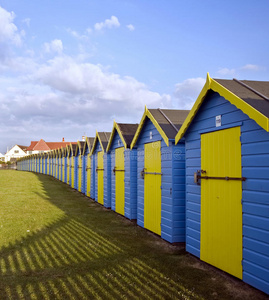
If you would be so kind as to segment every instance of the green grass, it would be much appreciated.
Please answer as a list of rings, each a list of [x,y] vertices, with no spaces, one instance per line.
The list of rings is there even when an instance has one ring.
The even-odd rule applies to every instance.
[[[200,261],[196,258],[185,252],[183,246],[174,246],[110,210],[106,209],[62,183],[49,176],[25,172],[13,171],[0,171],[0,299],[245,299],[265,299],[265,295],[240,281]]]

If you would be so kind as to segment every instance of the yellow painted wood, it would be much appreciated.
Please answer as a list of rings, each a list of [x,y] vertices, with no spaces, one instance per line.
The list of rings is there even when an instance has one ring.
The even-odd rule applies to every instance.
[[[71,187],[74,188],[75,178],[75,167],[74,169],[75,165],[75,158],[73,155],[71,158]]]
[[[138,127],[131,144],[130,146],[131,150],[135,145],[141,132],[145,122],[146,118],[149,118],[156,128],[164,140],[167,146],[169,146],[169,140],[167,136],[159,124],[147,108],[146,106],[145,109],[145,110],[141,120]]]
[[[210,77],[207,73],[207,79],[205,84],[190,112],[182,125],[175,138],[176,145],[184,135],[195,116],[203,102],[205,98],[208,91],[212,90],[218,93],[232,104],[236,106],[237,108],[241,110],[246,114],[264,129],[268,132],[269,130],[269,121],[267,117],[243,100],[224,87],[216,81]]]
[[[242,181],[227,180],[201,179],[201,239],[200,258],[205,261],[241,279],[242,279],[242,267],[241,263],[242,257],[242,207],[241,203],[242,195]],[[222,130],[201,135],[201,168],[207,172],[201,176],[227,177],[242,177],[241,164],[241,154],[240,127],[236,127],[230,129]]]
[[[103,156],[104,152],[103,151],[99,151],[101,152],[98,152],[97,161],[97,166],[98,172],[97,170],[98,182],[98,203],[103,204],[104,204],[104,178],[103,174],[104,174],[103,168],[104,168],[103,160]]]
[[[145,174],[144,177],[144,227],[157,234],[161,235],[161,175],[149,174]],[[145,172],[156,173],[161,173],[161,141],[145,144],[144,149],[144,164]]]
[[[78,160],[78,191],[80,191],[81,193],[82,189],[82,155],[79,155]]]
[[[67,184],[70,184],[70,170],[71,158],[69,157],[67,157]]]
[[[49,165],[50,159],[51,158],[47,157],[47,170],[46,174],[49,174],[49,170],[50,164]]]
[[[64,182],[65,172],[65,157],[62,157],[62,182]]]
[[[125,171],[124,156],[124,147],[120,147],[122,148],[117,148],[115,151],[115,202],[115,211],[120,214],[124,215],[125,213],[125,189],[124,180],[125,174],[124,169]]]
[[[87,178],[87,196],[91,197],[89,196],[91,196],[90,192],[91,188],[91,156],[92,155],[88,154],[87,159],[87,171],[86,169],[87,173],[86,171],[87,176],[86,174]]]

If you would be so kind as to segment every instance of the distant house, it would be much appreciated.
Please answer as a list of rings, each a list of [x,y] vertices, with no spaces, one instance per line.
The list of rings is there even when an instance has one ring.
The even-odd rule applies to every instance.
[[[1,152],[0,154],[0,161],[3,162],[5,161],[5,157]]]
[[[41,139],[38,141],[31,141],[31,142],[30,146],[26,149],[27,155],[42,153],[48,152],[52,150],[59,149],[63,147],[65,147],[71,143],[69,142],[65,142],[64,138],[63,137],[62,142],[46,142],[45,140]]]
[[[5,155],[5,162],[14,161],[15,161],[19,158],[23,157],[27,155],[26,152],[27,146],[18,145],[14,145]]]

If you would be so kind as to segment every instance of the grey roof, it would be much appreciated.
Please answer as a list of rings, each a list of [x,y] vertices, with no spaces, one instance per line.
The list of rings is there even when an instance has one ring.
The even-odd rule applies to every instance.
[[[213,79],[234,94],[243,100],[265,116],[269,118],[269,81],[259,81],[239,80],[235,79],[231,80],[217,79]]]
[[[111,133],[112,132],[98,132],[99,136],[100,137],[103,148],[106,150],[108,143]]]
[[[149,109],[149,111],[160,126],[166,135],[169,139],[174,139],[178,131],[182,125],[188,115],[190,111],[188,110],[179,110],[167,109],[163,109],[157,108],[159,109]]]
[[[117,123],[124,139],[126,143],[128,148],[130,147],[132,141],[138,127],[138,124],[131,124],[121,123]]]

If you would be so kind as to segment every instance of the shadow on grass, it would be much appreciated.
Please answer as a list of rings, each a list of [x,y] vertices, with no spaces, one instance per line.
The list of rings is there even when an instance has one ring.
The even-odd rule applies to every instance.
[[[0,250],[0,268],[1,272],[0,299],[202,299],[199,295],[203,294],[207,299],[231,299],[231,295],[222,283],[210,285],[213,276],[207,274],[206,270],[192,268],[183,262],[179,268],[179,261],[188,259],[182,249],[174,247],[119,216],[113,212],[105,209],[91,200],[52,178],[44,175],[36,175],[42,184],[46,194],[46,199],[66,213],[64,216],[36,232],[30,234],[26,237]],[[263,299],[262,294],[255,299]],[[198,284],[199,288],[193,288]]]

